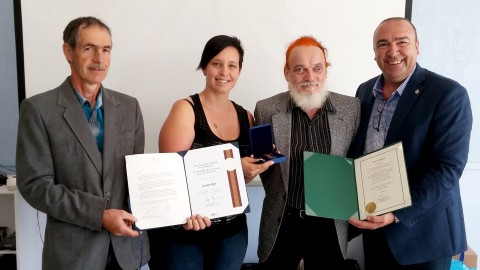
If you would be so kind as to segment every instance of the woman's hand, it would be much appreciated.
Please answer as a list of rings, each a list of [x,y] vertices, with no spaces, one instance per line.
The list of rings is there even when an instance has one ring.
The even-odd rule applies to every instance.
[[[187,218],[187,222],[183,225],[183,228],[186,230],[192,230],[197,231],[202,230],[206,228],[211,226],[211,222],[209,218],[207,217],[202,217],[201,215],[197,214],[197,215]]]
[[[270,166],[274,164],[274,162],[273,161],[269,161],[257,164],[257,162],[261,160],[262,159],[254,158],[252,154],[250,157],[245,157],[241,159],[243,172],[244,174],[246,184],[247,183],[251,182],[258,174],[262,173],[267,170]]]

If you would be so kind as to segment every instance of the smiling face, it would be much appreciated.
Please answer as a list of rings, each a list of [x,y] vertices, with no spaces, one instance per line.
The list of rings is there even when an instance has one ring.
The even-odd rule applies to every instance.
[[[391,84],[397,87],[405,80],[415,67],[417,56],[419,53],[419,45],[414,28],[412,26],[407,20],[388,20],[381,23],[377,28],[374,34],[374,45],[375,59],[378,66],[382,71],[384,78],[385,84]]]
[[[70,47],[68,44],[64,43],[63,47],[64,53],[71,67],[71,81],[73,85],[78,91],[82,92],[88,89],[98,90],[102,82],[105,78],[108,72],[110,63],[110,54],[112,46],[111,36],[107,30],[97,25],[93,25],[85,28],[80,28],[78,35],[77,43],[75,48]]]
[[[296,92],[297,92],[309,95],[320,92],[323,88],[326,77],[326,64],[325,57],[322,50],[316,46],[305,46],[304,45],[293,48],[289,57],[289,66],[284,71],[285,78],[290,84],[294,86]]]
[[[284,74],[287,81],[290,94],[296,105],[303,109],[304,111],[321,108],[328,95],[328,90],[326,89],[327,65],[324,53],[318,46],[310,46],[300,45],[302,46],[297,46],[292,49],[288,60],[288,67],[285,67]]]
[[[205,68],[202,70],[206,77],[206,89],[211,90],[218,93],[228,93],[235,85],[240,74],[240,70],[239,61],[240,57],[239,53],[235,47],[228,46],[210,60]]]

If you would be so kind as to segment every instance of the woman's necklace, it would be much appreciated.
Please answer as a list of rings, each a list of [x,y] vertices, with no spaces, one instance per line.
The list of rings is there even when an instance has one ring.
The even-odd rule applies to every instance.
[[[203,105],[206,110],[205,109],[206,113],[208,110],[208,116],[209,114],[213,121],[213,124],[214,128],[218,128],[219,125],[216,123],[220,123],[222,124],[226,122],[228,120],[231,109],[232,105],[231,107],[230,100],[228,106],[229,106],[228,111],[225,118],[223,122],[216,121],[218,120],[214,115],[210,109],[204,103]]]

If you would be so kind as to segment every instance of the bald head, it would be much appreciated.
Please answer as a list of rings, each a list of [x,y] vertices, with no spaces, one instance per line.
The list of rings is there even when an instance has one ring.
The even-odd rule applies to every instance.
[[[374,36],[373,34],[374,40],[378,29],[379,29],[380,25],[381,26],[385,23],[397,21],[397,22],[402,21],[407,22],[412,28],[414,32],[415,37],[415,41],[418,41],[418,38],[416,29],[414,25],[408,19],[401,17],[392,17],[384,20],[378,25],[374,32]]]

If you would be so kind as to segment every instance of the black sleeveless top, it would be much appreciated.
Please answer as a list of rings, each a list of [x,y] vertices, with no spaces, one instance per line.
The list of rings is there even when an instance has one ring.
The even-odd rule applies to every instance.
[[[169,227],[159,229],[155,234],[160,233],[159,238],[152,241],[170,241],[180,243],[200,243],[207,241],[225,239],[237,234],[247,226],[245,214],[241,214],[222,218],[213,219],[210,227],[200,231],[186,230],[181,226]],[[191,149],[199,148],[221,144],[237,141],[240,147],[240,153],[242,157],[248,156],[249,141],[248,130],[250,126],[247,111],[241,106],[231,101],[237,113],[240,127],[240,135],[236,140],[230,141],[223,140],[215,135],[209,126],[198,94],[190,96],[194,104],[191,103],[195,116],[195,125],[194,123],[195,137]]]
[[[249,140],[248,130],[250,126],[248,118],[248,114],[246,110],[241,106],[232,101],[232,103],[237,113],[240,127],[240,132],[239,136],[236,140],[230,141],[226,141],[216,136],[210,128],[207,121],[206,116],[204,111],[198,94],[190,96],[193,102],[192,107],[194,111],[195,117],[195,125],[194,123],[195,137],[191,149],[199,148],[221,144],[237,141],[240,147],[240,155],[243,157],[248,156]]]

